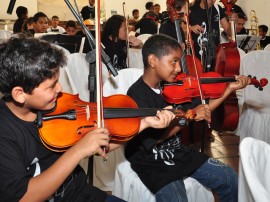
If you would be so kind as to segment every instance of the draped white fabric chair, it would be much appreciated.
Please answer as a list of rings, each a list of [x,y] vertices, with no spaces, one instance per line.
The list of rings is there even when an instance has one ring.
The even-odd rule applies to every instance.
[[[269,202],[270,198],[270,160],[269,162],[270,145],[265,142],[249,137],[245,137],[240,144],[240,153],[239,176],[239,193],[238,198],[239,202]]]
[[[270,51],[270,44],[266,45],[266,47],[264,49],[264,51]]]
[[[113,152],[109,153],[109,157],[108,161],[105,165],[102,159],[103,158],[99,158],[99,163],[95,160],[95,175],[98,176],[98,182],[97,182],[101,189],[106,190],[112,190],[113,195],[117,196],[129,202],[155,202],[155,197],[145,186],[141,181],[137,174],[132,170],[129,162],[125,159],[123,149],[122,147]],[[131,68],[120,70],[118,76],[112,77],[105,81],[103,88],[103,92],[104,96],[107,96],[115,94],[125,94],[130,86],[143,74],[143,70],[139,69]],[[191,178],[184,179],[184,181],[186,188],[188,199],[191,202],[206,202],[215,201],[211,191],[208,190],[195,180]]]
[[[263,91],[259,91],[256,87],[250,85],[243,89],[242,92],[243,105],[242,112],[240,116],[239,124],[237,132],[237,135],[239,135],[241,140],[246,137],[253,137],[270,143],[270,138],[269,134],[270,128],[270,91],[270,86],[269,84],[263,88]],[[266,51],[252,51],[247,54],[242,60],[241,68],[240,69],[240,73],[244,75],[249,75],[256,76],[259,81],[262,78],[267,78],[270,82],[270,52]]]
[[[0,30],[0,43],[1,41],[1,40],[5,40],[9,39],[12,35],[13,33],[11,31],[5,30]]]

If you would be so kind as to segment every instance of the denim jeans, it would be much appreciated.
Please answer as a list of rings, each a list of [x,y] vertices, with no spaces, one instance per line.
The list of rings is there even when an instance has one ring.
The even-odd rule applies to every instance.
[[[237,202],[238,184],[238,177],[235,171],[225,164],[213,158],[209,158],[205,163],[189,176],[195,179],[199,182],[206,187],[216,191],[220,202]],[[186,202],[188,201],[183,181],[184,180],[180,179],[169,184],[160,189],[156,194],[156,202]]]

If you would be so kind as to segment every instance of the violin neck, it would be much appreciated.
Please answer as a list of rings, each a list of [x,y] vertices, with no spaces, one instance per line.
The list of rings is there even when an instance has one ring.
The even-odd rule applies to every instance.
[[[163,109],[147,108],[106,108],[108,107],[104,108],[104,118],[130,118],[139,117],[154,116],[156,115],[158,110],[162,110]]]
[[[232,82],[236,81],[234,77],[220,77],[214,78],[208,77],[210,78],[204,77],[206,78],[200,78],[201,83],[204,84],[219,83]]]

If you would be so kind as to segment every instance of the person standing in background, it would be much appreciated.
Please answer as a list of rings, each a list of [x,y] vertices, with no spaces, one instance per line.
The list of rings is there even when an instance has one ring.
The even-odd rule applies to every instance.
[[[140,20],[139,15],[139,10],[138,9],[134,9],[132,12],[132,15],[133,17],[129,19],[129,23],[130,25],[134,25]]]
[[[94,19],[95,17],[95,0],[89,0],[89,5],[83,7],[81,11],[81,13],[83,20],[90,19]]]
[[[154,12],[156,13],[157,17],[157,22],[160,23],[162,22],[162,13],[160,11],[161,9],[159,4],[155,4],[154,7]]]
[[[16,10],[16,15],[17,13],[18,18],[15,22],[13,28],[13,33],[18,33],[27,31],[27,23],[26,23],[28,16],[28,10],[27,8],[23,6],[18,6]]]
[[[76,35],[77,31],[77,25],[75,21],[71,20],[69,20],[68,22],[67,20],[66,27],[66,33],[64,34],[71,35]]]
[[[47,32],[56,32],[60,34],[62,34],[66,31],[65,30],[63,27],[59,26],[58,27],[59,21],[59,17],[55,15],[53,17],[52,15],[51,26],[51,27],[47,29]]]

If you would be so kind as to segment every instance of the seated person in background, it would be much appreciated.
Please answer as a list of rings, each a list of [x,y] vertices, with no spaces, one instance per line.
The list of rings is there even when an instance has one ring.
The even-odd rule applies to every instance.
[[[263,49],[269,44],[270,44],[270,37],[268,36],[266,36],[266,35],[268,31],[268,27],[265,25],[260,25],[258,26],[259,30],[259,36],[261,36],[262,37],[260,41],[260,48]]]
[[[81,11],[81,13],[83,20],[90,19],[94,19],[95,17],[95,0],[89,0],[89,5],[83,7]]]
[[[141,47],[142,45],[142,41],[137,38],[133,36],[128,37],[127,32],[128,34],[128,31],[126,25],[126,20],[124,16],[118,15],[113,15],[107,20],[105,25],[104,26],[101,39],[102,43],[105,47],[104,52],[109,56],[113,66],[116,70],[120,70],[128,67],[126,59],[127,59],[127,52],[128,46]],[[128,39],[130,44],[126,44]]]
[[[138,9],[134,9],[132,12],[132,15],[133,17],[129,19],[129,23],[130,25],[134,25],[140,20],[139,15],[139,10]]]
[[[145,4],[145,8],[147,11],[143,16],[142,18],[146,17],[146,16],[149,10],[150,11],[154,11],[154,6],[153,2],[148,2]]]
[[[66,31],[65,30],[63,27],[59,26],[58,27],[59,21],[59,17],[55,15],[56,16],[52,16],[51,23],[51,27],[47,29],[47,32],[56,32],[62,34]]]
[[[76,35],[77,31],[77,25],[75,21],[71,20],[69,20],[68,22],[67,20],[66,27],[66,32],[64,34],[71,35],[74,36],[72,35]]]
[[[157,16],[155,12],[153,11],[149,11],[146,15],[146,17],[139,20],[139,22],[134,26],[135,30],[140,29],[140,33],[137,35],[146,34],[156,34],[157,32],[158,26],[156,21],[155,20]]]
[[[57,49],[45,41],[41,41],[33,37],[27,38],[21,36],[15,38],[11,38],[8,42],[1,44],[0,53],[0,60],[2,64],[0,67],[0,92],[4,95],[0,102],[0,183],[1,201],[65,201],[98,202],[123,202],[123,200],[107,193],[87,183],[87,178],[84,170],[80,167],[79,162],[83,159],[96,154],[101,156],[107,159],[107,155],[104,148],[110,151],[120,146],[116,144],[109,143],[110,137],[109,131],[104,128],[98,128],[91,130],[83,137],[66,151],[61,153],[52,151],[43,145],[39,135],[39,132],[36,121],[37,117],[37,111],[50,110],[55,107],[58,95],[63,88],[59,82],[60,67],[66,63],[66,58],[62,50]],[[162,110],[152,117],[146,117],[141,119],[139,132],[149,127],[162,128],[167,127],[175,115],[167,110]]]
[[[28,13],[28,9],[26,7],[22,6],[18,6],[16,10],[16,13],[18,18],[15,22],[13,28],[13,33],[18,33],[27,31],[27,25],[26,21],[27,23]]]
[[[235,22],[236,28],[236,34],[239,35],[246,35],[248,34],[246,29],[244,27],[246,20],[245,21],[245,16],[241,13],[237,13],[238,17],[236,23]]]
[[[182,127],[177,120],[171,122],[170,126],[165,129],[156,129],[148,128],[137,135],[125,145],[125,157],[130,162],[132,169],[136,172],[143,183],[155,196],[157,202],[188,202],[183,178],[187,177],[191,177],[195,179],[204,186],[216,191],[220,202],[237,202],[238,196],[238,179],[237,174],[232,168],[216,159],[211,158],[204,154],[182,144],[181,141],[181,131]],[[169,104],[161,97],[160,86],[160,81],[170,82],[174,81],[176,77],[181,71],[181,67],[180,62],[182,54],[181,45],[171,37],[161,34],[151,36],[144,44],[142,49],[142,53],[144,65],[144,73],[129,89],[127,93],[137,104],[139,108],[162,108]],[[211,112],[223,102],[230,94],[236,90],[244,87],[249,83],[249,79],[243,75],[236,77],[237,82],[229,83],[221,98],[214,99],[210,99],[208,104],[201,104],[200,100],[194,98],[191,103],[184,103],[181,108],[185,111],[192,108],[196,113],[195,121],[205,120],[211,123]]]
[[[83,49],[83,53],[87,53],[92,50],[92,47],[91,47],[89,42],[87,38],[84,30],[82,30],[84,29],[77,31],[76,35],[78,35],[84,37],[85,37],[84,47]],[[95,36],[95,31],[93,30],[94,26],[94,22],[92,20],[88,19],[87,19],[85,20],[84,20],[83,24],[84,22],[84,24],[88,29],[92,35],[94,38]]]
[[[40,12],[36,13],[33,17],[33,30],[29,29],[31,30],[28,31],[34,35],[36,33],[45,33],[47,32],[48,24],[48,19],[46,15],[42,12]]]
[[[33,29],[33,17],[29,17],[27,20],[26,25],[27,23],[27,30]]]

